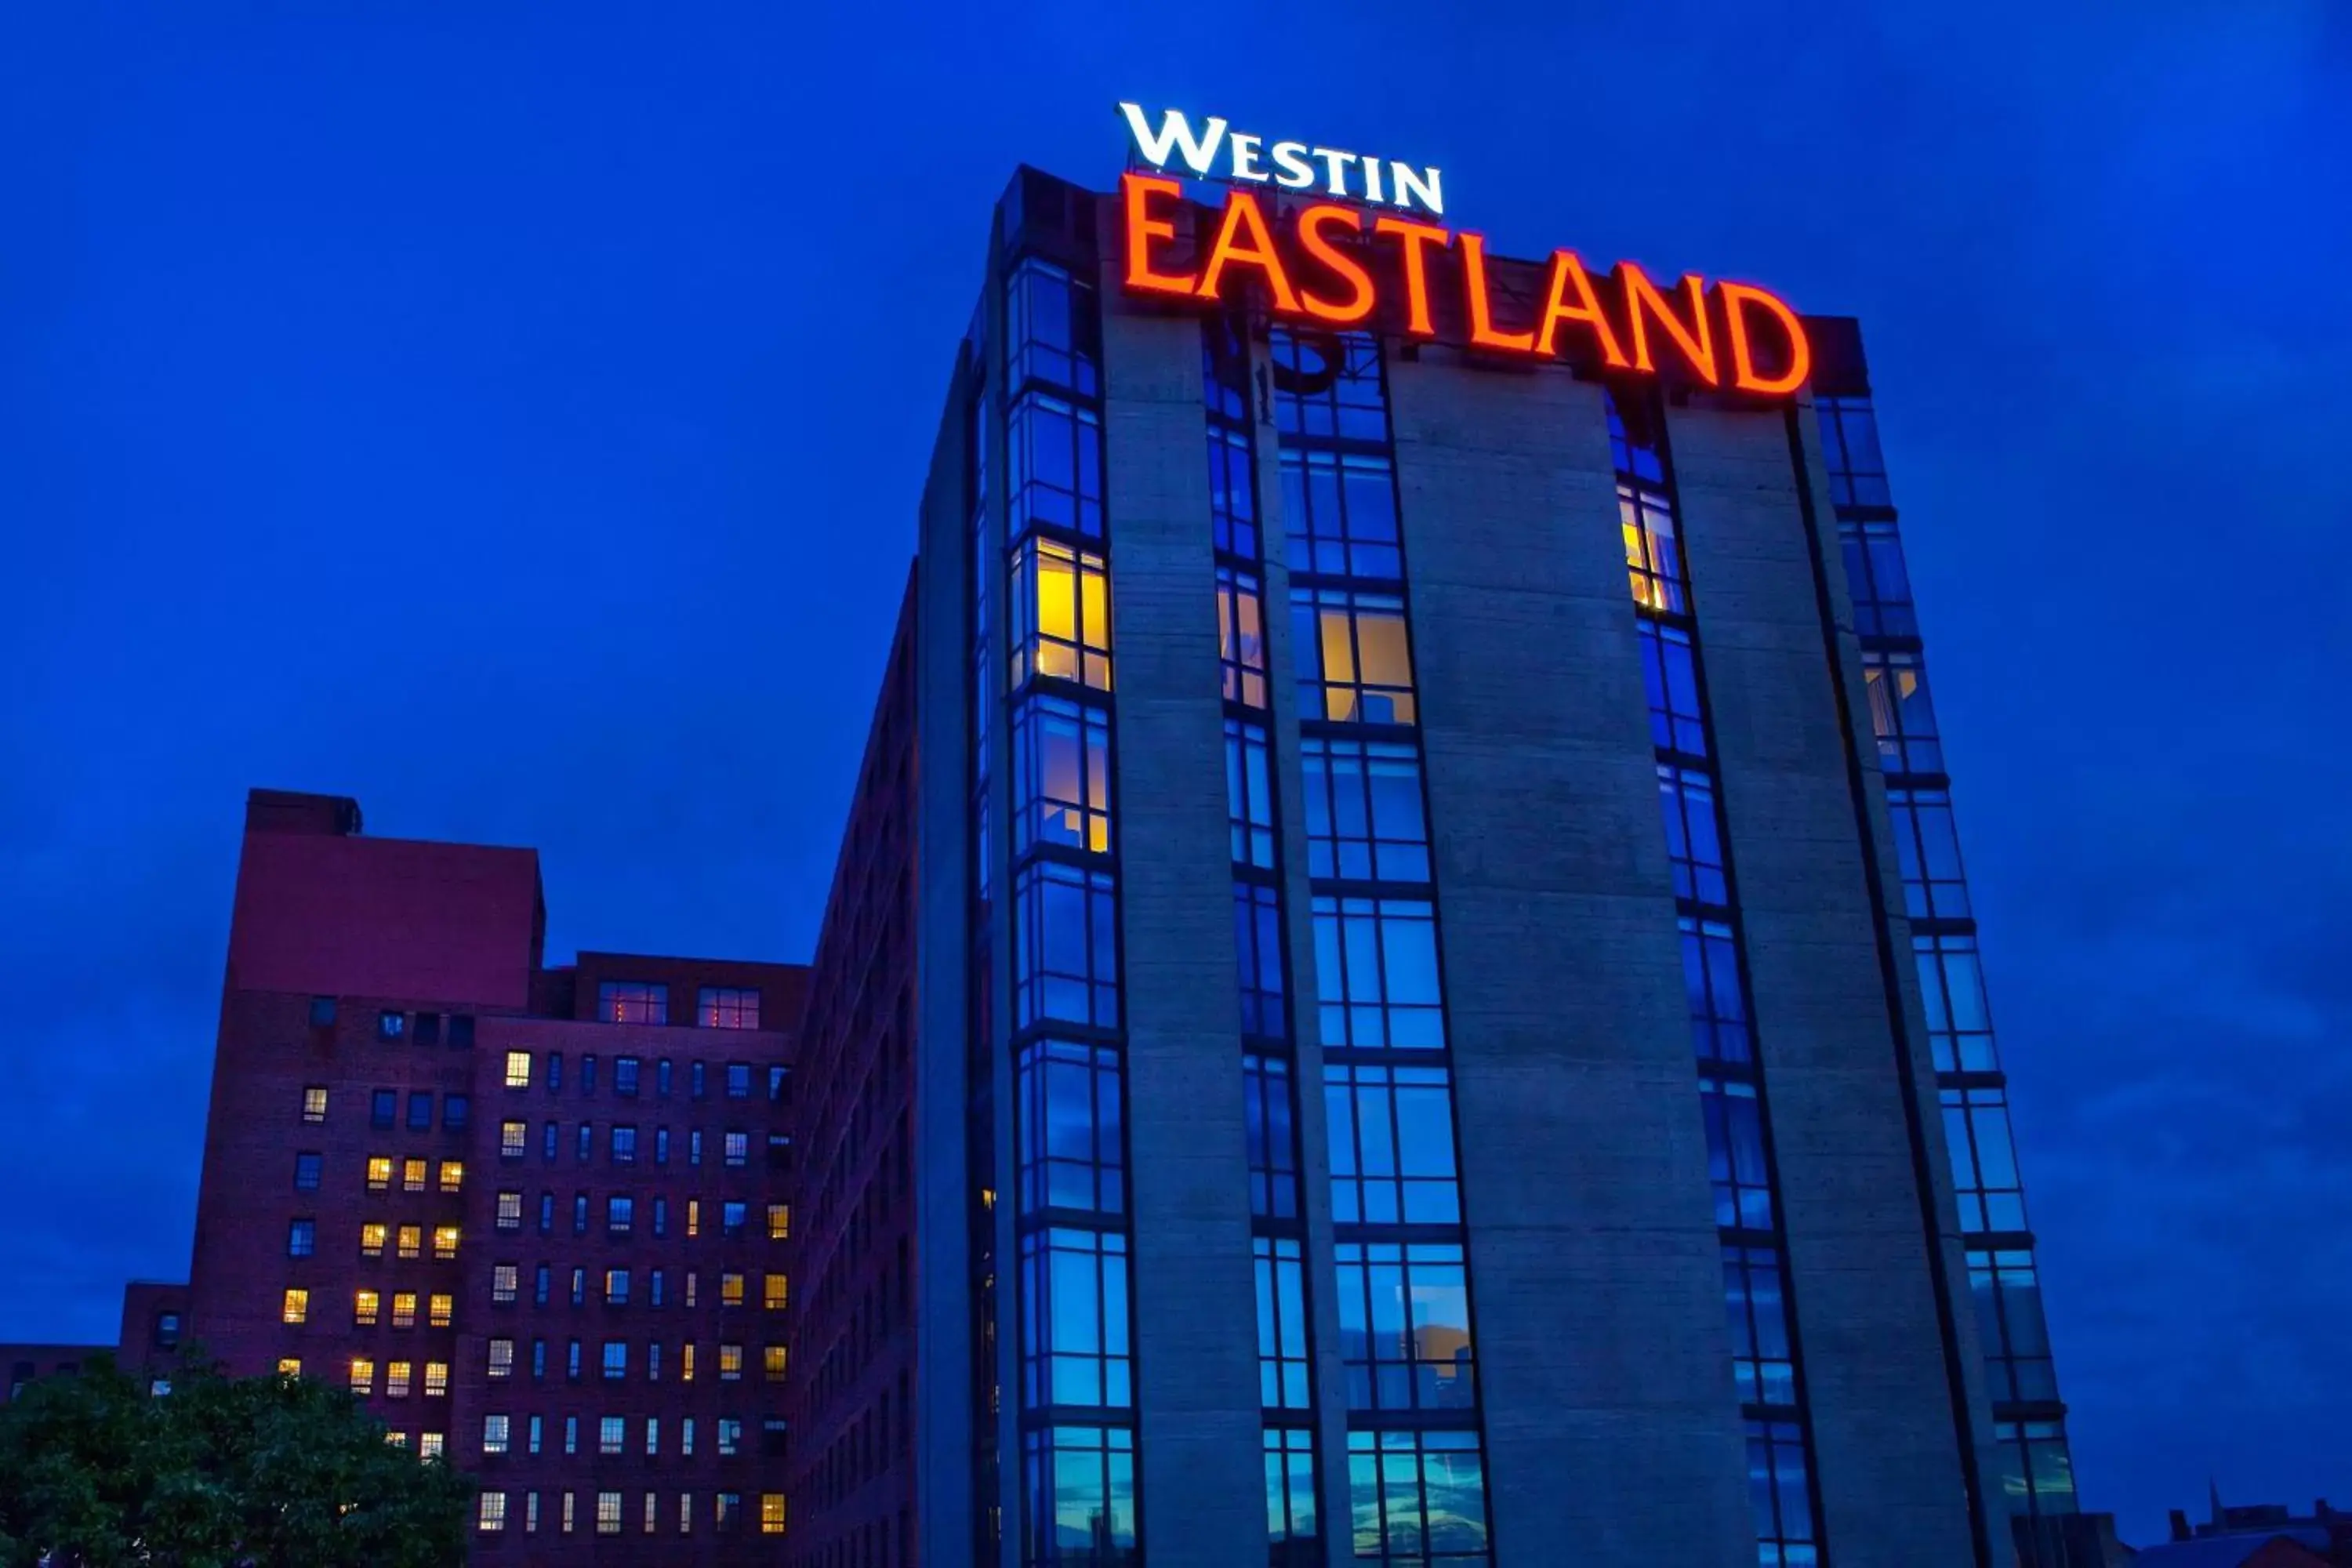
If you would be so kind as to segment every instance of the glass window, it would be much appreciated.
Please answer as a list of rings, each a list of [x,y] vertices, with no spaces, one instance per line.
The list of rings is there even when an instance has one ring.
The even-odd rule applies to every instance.
[[[586,1163],[593,1157],[593,1123],[584,1120],[577,1125],[575,1156],[578,1162]]]
[[[506,1454],[509,1447],[509,1417],[503,1415],[488,1415],[484,1419],[483,1452],[490,1454]],[[485,1494],[485,1500],[492,1494]]]
[[[727,1098],[741,1100],[750,1098],[751,1082],[751,1068],[748,1063],[731,1062],[725,1066],[724,1091]]]
[[[1700,1081],[1711,1181],[1715,1194],[1716,1223],[1721,1227],[1769,1231],[1775,1227],[1774,1205],[1768,1174],[1761,1110],[1753,1083],[1703,1073]]]
[[[560,1090],[562,1085],[562,1073],[563,1060],[561,1052],[551,1051],[547,1054],[545,1067],[546,1088],[551,1091]]]
[[[434,1255],[436,1260],[447,1261],[456,1258],[459,1238],[459,1227],[454,1225],[444,1225],[434,1227]]]
[[[441,1161],[437,1172],[438,1190],[445,1194],[461,1193],[464,1175],[463,1163],[458,1161]]]
[[[745,1131],[730,1130],[724,1132],[724,1156],[726,1165],[730,1168],[744,1168],[748,1163],[749,1135]]]
[[[1830,474],[1833,506],[1890,506],[1891,499],[1873,405],[1866,398],[1820,396],[1815,403],[1825,465]]]
[[[373,1394],[375,1364],[371,1358],[354,1357],[350,1363],[350,1387],[352,1391],[364,1395]]]
[[[1246,1145],[1250,1173],[1253,1215],[1261,1218],[1293,1220],[1300,1215],[1292,1077],[1288,1061],[1279,1057],[1244,1055]]]
[[[1976,1306],[1980,1343],[1987,1357],[1991,1399],[1998,1405],[2024,1401],[2051,1401],[2057,1397],[2044,1312],[2032,1254],[2023,1250],[1982,1251],[1972,1248],[1967,1253],[1971,1289]]]
[[[583,1053],[580,1065],[580,1086],[583,1094],[593,1095],[596,1088],[598,1058],[593,1053]]]
[[[1728,901],[1713,775],[1705,771],[1660,763],[1656,771],[1675,891],[1678,899],[1721,906]]]
[[[762,1534],[779,1536],[786,1534],[786,1496],[779,1491],[761,1494],[761,1530]]]
[[[1387,456],[1284,449],[1281,459],[1288,563],[1293,572],[1391,579],[1402,576],[1393,474]]]
[[[1459,1224],[1460,1213],[1449,1079],[1444,1068],[1328,1064],[1326,1068],[1326,1097],[1332,1171],[1333,1215],[1336,1224]]]
[[[1688,632],[1643,618],[1638,624],[1653,742],[1655,747],[1702,758],[1708,753],[1706,732],[1699,704],[1696,657]]]
[[[1224,721],[1224,752],[1232,858],[1240,865],[1269,869],[1274,864],[1274,807],[1271,796],[1269,746],[1265,726],[1228,717]]]
[[[1684,972],[1695,1051],[1699,1058],[1744,1063],[1752,1059],[1752,1046],[1733,935],[1727,923],[1684,916],[1679,921]]]
[[[1247,707],[1264,709],[1267,704],[1267,669],[1262,585],[1257,574],[1220,565],[1216,568],[1217,605],[1223,699]]]
[[[514,1361],[515,1342],[512,1339],[498,1338],[489,1341],[488,1346],[487,1375],[492,1379],[507,1379],[511,1377]]]
[[[730,1270],[721,1273],[721,1304],[730,1307],[740,1307],[744,1302],[744,1277],[741,1272]]]
[[[518,1120],[502,1121],[500,1127],[500,1157],[506,1160],[520,1160],[525,1156],[528,1136],[527,1122]]]
[[[423,1158],[409,1158],[403,1161],[403,1191],[411,1194],[421,1194],[426,1190],[428,1163]]]
[[[315,1255],[316,1224],[314,1218],[295,1218],[289,1222],[288,1247],[288,1256],[291,1258],[308,1258]]]
[[[1015,635],[1011,649],[1012,679],[1016,689],[1034,676],[1071,681],[1101,690],[1112,688],[1111,639],[1107,569],[1103,557],[1050,541],[1033,539],[1023,542],[1014,552],[1011,585],[1011,617]]]
[[[322,1155],[316,1152],[300,1152],[297,1153],[294,1184],[297,1191],[315,1191],[320,1187],[322,1170]]]
[[[601,1369],[603,1377],[608,1381],[616,1381],[626,1377],[627,1346],[625,1342],[607,1340],[602,1344]]]
[[[1781,1268],[1777,1252],[1771,1248],[1726,1246],[1722,1250],[1727,1318],[1733,1349],[1735,1372],[1742,1404],[1794,1405],[1796,1392]]]
[[[511,1050],[506,1054],[504,1081],[505,1087],[510,1089],[525,1089],[530,1086],[532,1060],[530,1051]]]
[[[1006,432],[1010,485],[1008,506],[1009,537],[1018,539],[1034,528],[1045,527],[1098,540],[1104,532],[1100,416],[1092,407],[1032,390],[1016,396],[1008,408]]]
[[[1014,892],[1016,906],[1014,1014],[1017,1026],[1052,1019],[1113,1029],[1118,1026],[1118,971],[1115,885],[1110,873],[1051,862],[1024,865],[1017,873]]]
[[[769,1238],[772,1240],[788,1239],[790,1233],[790,1207],[789,1204],[771,1203],[766,1205],[766,1215]]]
[[[1058,1227],[1022,1237],[1023,1344],[1024,1397],[1029,1406],[1128,1407],[1132,1402],[1127,1241],[1120,1234]]]
[[[423,1227],[415,1225],[400,1226],[396,1233],[396,1255],[403,1259],[415,1260],[422,1256]]]
[[[1658,405],[1644,395],[1621,401],[1615,390],[1604,390],[1604,405],[1613,467],[1618,475],[1662,485],[1664,479],[1663,458],[1657,445],[1656,425],[1660,411]],[[1633,417],[1630,428],[1627,416],[1629,410]]]
[[[1239,976],[1240,1023],[1244,1035],[1274,1039],[1288,1037],[1279,896],[1274,886],[1237,881],[1234,885],[1234,907]]]
[[[309,1291],[304,1289],[289,1288],[284,1292],[281,1311],[281,1322],[289,1325],[300,1325],[307,1322]]]
[[[630,1271],[625,1268],[607,1268],[604,1274],[604,1300],[608,1305],[625,1306],[628,1303],[631,1285]]]
[[[371,1126],[378,1130],[389,1130],[396,1124],[398,1097],[396,1090],[383,1089],[373,1091],[371,1101]],[[306,1115],[306,1120],[323,1120],[325,1089],[316,1090],[320,1114],[315,1117]]]
[[[1971,913],[1948,791],[1889,789],[1887,795],[1898,860],[1905,888],[1906,914],[1913,919],[1966,919]]]
[[[1403,603],[1394,596],[1313,588],[1293,591],[1291,602],[1302,719],[1409,725],[1417,721],[1412,673]]]
[[[1420,1568],[1482,1564],[1491,1562],[1481,1445],[1475,1431],[1351,1430],[1349,1435],[1349,1498],[1356,1558]]]
[[[1464,1250],[1458,1243],[1341,1243],[1335,1247],[1338,1300],[1346,1362],[1350,1410],[1461,1409],[1476,1403]]]
[[[1413,744],[1304,736],[1300,740],[1310,877],[1425,882],[1430,879],[1430,858],[1420,758]]]
[[[788,1347],[783,1344],[771,1344],[763,1347],[762,1358],[764,1380],[772,1384],[781,1384],[786,1380],[788,1368]]]
[[[1283,436],[1320,441],[1386,443],[1390,437],[1379,340],[1370,333],[1328,334],[1276,329],[1270,334],[1269,352],[1276,424]]]
[[[1020,854],[1039,843],[1106,853],[1111,847],[1111,792],[1108,715],[1103,710],[1066,699],[1033,692],[1017,700],[1013,710],[1014,854]]]
[[[761,992],[755,987],[702,986],[698,989],[697,1021],[703,1027],[741,1029],[758,1029],[761,1026]]]
[[[616,1535],[621,1532],[623,1494],[618,1491],[599,1491],[596,1495],[596,1513],[595,1532],[600,1535]]]
[[[396,1041],[403,1037],[404,1026],[404,1015],[397,1011],[385,1010],[379,1013],[378,1023],[379,1038],[385,1041]]]
[[[718,1346],[719,1377],[720,1381],[740,1381],[742,1373],[743,1358],[741,1344],[722,1342]],[[739,1299],[734,1304],[740,1304],[740,1289]]]
[[[1841,520],[1840,535],[1848,589],[1858,635],[1864,638],[1917,637],[1918,622],[1897,527],[1892,521],[1863,522]]]
[[[1961,1228],[1964,1232],[2000,1231],[2020,1233],[2027,1228],[2021,1185],[2011,1140],[2004,1089],[1998,1088],[1944,1088],[1939,1093]]]
[[[430,1092],[412,1091],[408,1096],[406,1120],[410,1131],[424,1131],[432,1128],[434,1097]]]
[[[1029,1567],[1090,1563],[1107,1565],[1132,1561],[1136,1551],[1136,1475],[1133,1431],[1122,1427],[1058,1426],[1023,1433],[1024,1539],[1022,1562]],[[1073,1542],[1087,1542],[1084,1556],[1073,1555]]]
[[[748,1205],[742,1201],[728,1200],[721,1203],[721,1235],[728,1237],[740,1237],[746,1232],[748,1215]]]
[[[1302,1245],[1297,1238],[1258,1236],[1253,1238],[1255,1279],[1262,1406],[1267,1409],[1305,1409],[1312,1406],[1311,1357],[1308,1352]]]
[[[639,1094],[641,1077],[641,1061],[638,1058],[624,1056],[616,1058],[614,1065],[614,1089],[617,1095],[633,1098]]]
[[[1811,1518],[1805,1449],[1801,1427],[1795,1421],[1751,1419],[1746,1424],[1752,1507],[1761,1563],[1791,1565],[1811,1564],[1818,1560]]]
[[[1914,935],[1913,943],[1935,1067],[1938,1072],[1998,1070],[1999,1065],[1985,995],[1976,940],[1972,935]]]
[[[551,1163],[556,1159],[558,1150],[560,1124],[552,1121],[543,1123],[542,1150],[542,1160]]]
[[[1321,1043],[1328,1047],[1442,1048],[1445,1043],[1433,904],[1427,900],[1324,896],[1312,899]]]
[[[372,1156],[366,1162],[366,1184],[370,1192],[383,1192],[389,1190],[393,1171],[393,1162],[389,1156]]]
[[[636,1157],[637,1131],[634,1126],[615,1125],[610,1129],[610,1152],[613,1163],[619,1164],[634,1163]]]
[[[1098,396],[1099,320],[1092,286],[1066,269],[1034,257],[1024,257],[1007,278],[1004,323],[1006,384],[1016,391],[1032,381],[1045,383],[1086,397]]]
[[[417,1298],[415,1292],[395,1292],[393,1298],[392,1310],[392,1321],[394,1328],[412,1328],[415,1326]]]
[[[1228,428],[1212,423],[1207,431],[1207,453],[1214,549],[1255,560],[1259,554],[1258,525],[1250,437],[1246,428]]]
[[[660,984],[608,981],[599,983],[598,1018],[608,1023],[664,1025],[667,1023],[667,985]]]
[[[779,1311],[786,1310],[788,1296],[788,1276],[782,1272],[767,1272],[762,1277],[762,1304],[765,1310]]]
[[[387,1398],[406,1398],[409,1394],[412,1382],[413,1363],[405,1360],[387,1363],[384,1393]]]
[[[1321,1554],[1312,1546],[1320,1535],[1313,1431],[1268,1426],[1263,1432],[1270,1563],[1318,1562]]]
[[[452,1322],[454,1300],[451,1295],[444,1293],[434,1293],[429,1296],[429,1320],[431,1326],[437,1329],[450,1327]]]
[[[1689,613],[1686,584],[1672,504],[1663,492],[1621,479],[1618,488],[1622,533],[1633,595],[1638,606],[1650,611],[1678,616]]]
[[[510,1304],[515,1301],[518,1289],[519,1265],[510,1263],[494,1264],[492,1298],[495,1304]]]
[[[1923,664],[1916,653],[1865,648],[1863,653],[1864,671],[1874,730],[1883,770],[1888,773],[1941,773],[1944,764]]]

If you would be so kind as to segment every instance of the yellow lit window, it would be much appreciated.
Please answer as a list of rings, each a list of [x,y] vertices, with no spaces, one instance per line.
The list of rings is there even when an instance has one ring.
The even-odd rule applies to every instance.
[[[435,1258],[439,1260],[453,1260],[457,1255],[459,1237],[459,1227],[453,1225],[436,1226],[434,1237],[434,1247]]]
[[[742,1373],[742,1348],[740,1344],[723,1343],[719,1346],[719,1375],[721,1381],[740,1381]]]
[[[383,1223],[363,1223],[362,1229],[361,1249],[364,1257],[379,1258],[383,1255],[387,1240],[388,1228]]]
[[[373,1192],[381,1192],[388,1190],[392,1177],[393,1163],[389,1156],[372,1156],[367,1161],[367,1189]]]
[[[424,1393],[426,1397],[442,1397],[446,1395],[448,1384],[448,1364],[441,1362],[428,1362],[425,1365]]]
[[[305,1122],[323,1122],[327,1114],[328,1091],[324,1087],[307,1087],[303,1091],[302,1116]]]
[[[770,1383],[782,1383],[786,1378],[788,1360],[787,1346],[781,1344],[771,1344],[763,1347],[763,1364],[765,1380]]]
[[[421,1158],[410,1158],[403,1162],[403,1187],[404,1192],[415,1194],[425,1191],[428,1162]]]
[[[517,1120],[501,1121],[500,1135],[500,1152],[503,1159],[513,1160],[522,1158],[527,1149],[528,1129],[524,1121]]]
[[[514,1089],[529,1089],[531,1079],[531,1055],[526,1051],[509,1051],[505,1059],[505,1087]]]
[[[690,1238],[698,1237],[699,1229],[699,1200],[688,1199],[687,1208],[686,1235]]]
[[[397,1253],[399,1258],[405,1259],[415,1259],[421,1256],[422,1228],[416,1226],[401,1226],[397,1232]]]
[[[453,1319],[453,1297],[448,1294],[436,1294],[430,1296],[429,1310],[431,1326],[437,1329],[450,1328]]]
[[[298,1358],[282,1358],[278,1362],[277,1370],[278,1374],[287,1377],[299,1377],[301,1373],[301,1361]]]
[[[352,1390],[365,1394],[373,1392],[375,1369],[373,1360],[367,1358],[352,1358],[350,1370],[350,1386]]]
[[[1658,612],[1681,613],[1685,608],[1673,511],[1662,495],[1622,483],[1619,485],[1621,524],[1633,595],[1638,605]]]
[[[769,1204],[767,1207],[768,1236],[772,1240],[788,1239],[790,1232],[790,1205],[786,1204]]]
[[[690,1383],[695,1379],[696,1346],[689,1341],[681,1346],[681,1381]]]
[[[355,1292],[354,1303],[354,1322],[360,1326],[374,1326],[379,1319],[380,1299],[377,1291],[371,1289],[361,1289]]]
[[[1034,675],[1074,680],[1103,690],[1112,686],[1107,574],[1103,557],[1047,541],[1033,539],[1023,543],[1013,568],[1012,589],[1014,637],[1011,651],[1013,683],[1018,686]]]
[[[445,1434],[427,1432],[421,1435],[420,1457],[426,1459],[442,1457],[445,1447]]]
[[[788,1277],[782,1273],[768,1273],[763,1278],[763,1307],[769,1310],[783,1310],[787,1304]]]
[[[285,1324],[300,1325],[307,1321],[309,1293],[307,1289],[289,1288],[284,1293],[281,1320]]]
[[[506,1497],[504,1493],[484,1491],[478,1496],[478,1528],[484,1532],[504,1531],[506,1521]]]
[[[463,1163],[457,1161],[445,1161],[440,1163],[438,1174],[439,1190],[444,1194],[455,1194],[461,1191],[464,1173]]]
[[[394,1447],[404,1449],[409,1447],[409,1436],[405,1432],[387,1431],[385,1436],[388,1445]]]
[[[596,1534],[619,1534],[622,1527],[623,1493],[617,1491],[599,1491],[596,1500]]]
[[[761,1493],[761,1530],[764,1535],[782,1535],[785,1533],[785,1498],[782,1493]]]
[[[396,1328],[410,1328],[415,1326],[417,1302],[416,1295],[412,1292],[399,1292],[394,1295],[393,1302],[393,1326]]]
[[[412,1373],[412,1363],[404,1360],[389,1363],[387,1369],[385,1394],[390,1398],[404,1398],[409,1394]]]
[[[739,1272],[722,1272],[721,1282],[721,1305],[731,1307],[742,1306],[745,1297],[744,1276]]]
[[[1320,668],[1318,688],[1323,711],[1309,716],[1339,721],[1414,723],[1416,713],[1408,641],[1402,601],[1381,596],[1326,590],[1309,595],[1317,602],[1315,649]]]

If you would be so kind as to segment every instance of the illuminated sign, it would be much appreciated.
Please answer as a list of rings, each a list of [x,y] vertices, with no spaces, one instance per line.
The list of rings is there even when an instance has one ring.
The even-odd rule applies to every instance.
[[[1545,264],[1488,258],[1483,235],[1328,200],[1312,201],[1271,220],[1255,193],[1236,186],[1215,212],[1188,203],[1179,180],[1132,172],[1122,176],[1122,283],[1130,294],[1208,307],[1246,304],[1277,319],[1325,328],[1391,331],[1409,340],[1451,342],[1477,352],[1533,361],[1565,360],[1610,371],[1664,375],[1691,384],[1763,395],[1785,395],[1805,384],[1812,356],[1802,319],[1780,298],[1756,286],[1686,276],[1664,287],[1630,260],[1596,278],[1573,250],[1557,249]],[[1213,146],[1179,146],[1189,167],[1195,151],[1208,163]],[[1182,141],[1164,120],[1160,152]]]
[[[1269,185],[1286,192],[1317,192],[1328,196],[1410,210],[1417,206],[1435,216],[1444,213],[1441,171],[1297,141],[1278,140],[1232,131],[1224,118],[1205,117],[1197,132],[1181,110],[1165,110],[1155,132],[1139,104],[1123,101],[1118,107],[1127,122],[1139,158],[1152,168],[1169,174],[1174,158],[1196,178]]]

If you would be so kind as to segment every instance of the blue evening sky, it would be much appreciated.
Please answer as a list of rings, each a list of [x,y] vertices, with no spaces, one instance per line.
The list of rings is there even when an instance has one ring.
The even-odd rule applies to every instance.
[[[1444,167],[1449,214],[1519,255],[1555,246],[1769,282],[1804,308],[1864,319],[1953,765],[2085,1497],[2146,1539],[2168,1504],[2352,1491],[2352,742],[2345,735],[2352,365],[2352,15],[2330,0],[2161,0],[2126,5],[398,5],[29,0],[0,41],[0,539],[14,605],[0,632],[0,983],[16,1011],[0,1044],[0,1339],[111,1338],[121,1279],[184,1270],[243,792],[253,784],[357,795],[376,833],[540,846],[557,955],[583,946],[799,959],[808,952],[912,534],[911,518],[953,345],[971,313],[988,210],[1016,160],[1102,184],[1122,162],[1119,96]]]

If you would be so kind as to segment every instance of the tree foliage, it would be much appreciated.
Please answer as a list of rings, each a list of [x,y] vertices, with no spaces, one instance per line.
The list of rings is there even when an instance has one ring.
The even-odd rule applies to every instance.
[[[383,1428],[349,1392],[310,1379],[278,1376],[234,1379],[194,1352],[172,1373],[170,1393],[154,1397],[105,1357],[92,1358],[81,1376],[37,1382],[0,1412],[0,1568],[456,1568],[464,1562],[474,1484],[439,1458],[425,1460],[386,1443]]]

